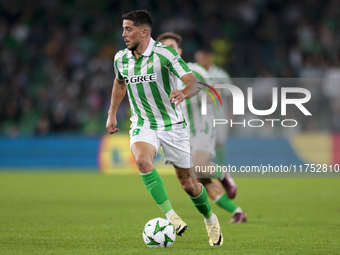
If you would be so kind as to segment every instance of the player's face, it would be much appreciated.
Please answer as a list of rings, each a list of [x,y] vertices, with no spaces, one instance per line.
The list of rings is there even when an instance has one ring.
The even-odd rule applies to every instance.
[[[181,55],[182,53],[181,47],[180,49],[176,41],[177,40],[175,40],[171,38],[167,38],[169,39],[165,39],[161,41],[161,43],[174,49]]]
[[[206,68],[207,68],[211,65],[211,61],[212,61],[210,56],[204,52],[200,51],[196,51],[198,52],[195,52],[194,56],[196,63],[197,63],[205,67]]]
[[[132,51],[136,50],[140,43],[142,36],[142,34],[139,27],[135,26],[133,21],[129,20],[123,20],[123,32],[122,37],[123,37],[125,42],[128,49]]]

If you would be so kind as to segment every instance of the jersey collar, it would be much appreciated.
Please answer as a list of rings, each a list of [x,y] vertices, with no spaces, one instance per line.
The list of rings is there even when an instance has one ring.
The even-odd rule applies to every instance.
[[[146,56],[150,56],[152,53],[155,41],[153,38],[150,38],[150,40],[147,48],[143,54],[141,55]],[[134,57],[132,53],[132,51],[128,50],[128,55],[127,57],[129,58]]]

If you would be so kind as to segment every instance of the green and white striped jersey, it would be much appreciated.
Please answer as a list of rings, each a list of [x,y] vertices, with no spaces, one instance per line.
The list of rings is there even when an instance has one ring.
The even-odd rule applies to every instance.
[[[201,103],[200,94],[206,92],[202,91],[197,94],[197,95],[185,100],[180,104],[183,111],[185,117],[189,122],[191,136],[195,136],[199,132],[212,132],[211,128],[214,118],[214,114],[212,104],[207,104],[207,115],[201,115]],[[209,77],[209,75],[205,68],[196,63],[188,63],[188,66],[192,71],[195,77],[201,82],[205,83],[209,85],[213,85],[213,81]],[[180,80],[178,80],[178,89],[182,89],[186,85]]]
[[[228,73],[226,72],[221,68],[216,66],[217,65],[213,65],[209,68],[208,73],[209,75],[216,85],[217,84],[232,84],[231,79]],[[227,101],[227,97],[230,93],[229,91],[225,89],[221,89],[219,94],[222,102],[223,107],[214,107],[214,112],[217,119],[225,119],[227,114],[227,108],[228,106]]]
[[[154,130],[170,130],[178,128],[184,128],[186,124],[181,108],[170,102],[169,99],[171,91],[177,88],[177,79],[191,72],[190,68],[186,64],[177,51],[159,42],[156,42],[151,38],[148,46],[144,53],[136,59],[130,50],[126,49],[120,51],[115,55],[114,62],[114,69],[117,80],[125,80],[127,87],[128,94],[131,110],[131,116],[132,126],[147,127]]]

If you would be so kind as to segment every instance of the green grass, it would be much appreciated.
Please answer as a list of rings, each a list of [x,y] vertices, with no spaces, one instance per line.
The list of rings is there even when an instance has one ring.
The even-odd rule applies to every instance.
[[[109,176],[87,173],[45,173],[1,172],[0,177],[0,254],[151,254],[340,254],[340,179],[238,179],[238,194],[235,201],[248,213],[248,224],[229,225],[230,214],[213,205],[214,212],[218,215],[224,236],[224,245],[220,247],[209,247],[202,217],[196,210],[188,197],[182,190],[174,175],[162,176],[174,209],[187,222],[189,229],[183,237],[178,237],[171,249],[149,249],[142,240],[142,230],[148,220],[155,217],[164,217],[143,186],[139,175],[117,175]]]

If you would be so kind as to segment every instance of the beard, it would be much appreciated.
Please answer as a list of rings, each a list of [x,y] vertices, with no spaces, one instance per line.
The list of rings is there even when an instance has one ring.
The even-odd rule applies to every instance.
[[[127,46],[128,50],[133,51],[135,51],[140,44],[139,42],[138,42],[134,44],[129,46],[128,48]]]

